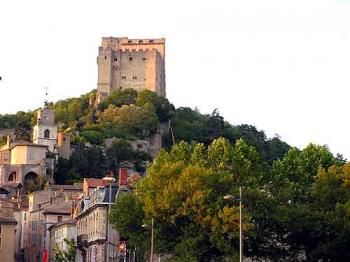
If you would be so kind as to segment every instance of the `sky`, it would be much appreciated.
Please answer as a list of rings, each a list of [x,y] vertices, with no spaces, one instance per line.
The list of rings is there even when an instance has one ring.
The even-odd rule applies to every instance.
[[[328,146],[333,153],[340,153],[350,159],[349,87],[350,83],[350,0],[255,0],[175,1],[153,0],[114,1],[64,0],[57,1],[37,0],[5,1],[0,4],[0,101],[0,114],[32,110],[43,105],[45,94],[44,88],[48,86],[50,102],[81,95],[97,87],[97,68],[96,59],[102,36],[138,38],[166,37],[166,67],[167,97],[176,107],[185,106],[197,108],[203,113],[211,113],[216,107],[225,119],[233,124],[251,124],[264,131],[270,138],[277,134],[290,145],[303,148],[310,142]]]

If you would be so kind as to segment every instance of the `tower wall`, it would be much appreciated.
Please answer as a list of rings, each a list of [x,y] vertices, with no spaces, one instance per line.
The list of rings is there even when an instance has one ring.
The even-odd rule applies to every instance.
[[[41,145],[46,145],[51,152],[54,152],[57,141],[57,125],[55,125],[55,118],[54,111],[51,109],[45,108],[43,109],[38,111],[37,114],[37,124],[34,126],[33,131],[33,143]]]
[[[137,90],[147,89],[153,91],[162,96],[166,96],[165,75],[165,39],[140,39],[114,38],[103,38],[101,47],[99,47],[99,55],[97,59],[98,67],[98,93],[96,101],[98,103],[109,96],[112,92],[122,88],[133,88]]]

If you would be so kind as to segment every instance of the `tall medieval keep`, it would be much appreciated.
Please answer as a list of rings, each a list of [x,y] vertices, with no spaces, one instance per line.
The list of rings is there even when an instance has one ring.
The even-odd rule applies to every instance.
[[[147,89],[153,91],[162,96],[166,96],[165,65],[165,39],[129,39],[126,37],[119,38],[111,37],[103,37],[102,44],[99,48],[99,54],[97,59],[98,69],[98,84],[96,102],[97,104],[110,95],[114,91],[124,88],[133,88],[137,90]]]

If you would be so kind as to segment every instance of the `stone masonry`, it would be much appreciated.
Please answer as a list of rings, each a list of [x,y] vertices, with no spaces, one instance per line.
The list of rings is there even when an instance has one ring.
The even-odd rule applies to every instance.
[[[113,91],[124,88],[133,88],[137,90],[147,89],[153,91],[162,96],[166,96],[165,67],[165,39],[129,39],[126,37],[119,38],[109,37],[103,37],[102,44],[99,48],[99,54],[97,58],[98,70],[98,83],[96,103],[100,103],[103,99],[107,98]]]

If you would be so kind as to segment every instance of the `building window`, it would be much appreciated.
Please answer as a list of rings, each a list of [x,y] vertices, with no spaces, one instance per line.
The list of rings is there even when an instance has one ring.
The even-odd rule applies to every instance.
[[[126,80],[126,76],[122,76],[122,80]]]
[[[50,132],[47,128],[44,132],[44,138],[49,138],[50,136]]]
[[[36,236],[34,233],[32,236],[31,243],[32,241],[32,245],[36,245],[36,241],[37,243],[36,239],[37,241]]]
[[[146,60],[145,56],[144,58],[142,58],[143,61],[147,61]]]
[[[129,61],[133,61],[133,58],[131,57],[129,57]]]
[[[58,216],[57,218],[57,222],[62,222],[62,216]]]
[[[132,44],[132,40],[128,40],[129,45],[131,42]]]
[[[106,59],[107,59],[107,56],[103,57]]]
[[[143,40],[140,40],[137,42],[142,43],[143,43]]]
[[[10,182],[16,181],[16,172],[13,172],[9,174],[8,181],[12,181]]]
[[[133,76],[133,80],[137,80],[137,76]]]
[[[2,233],[2,225],[0,225],[0,236]]]
[[[150,43],[153,43],[155,41],[153,40],[149,40]]]
[[[118,61],[118,60],[115,56],[114,61]]]

